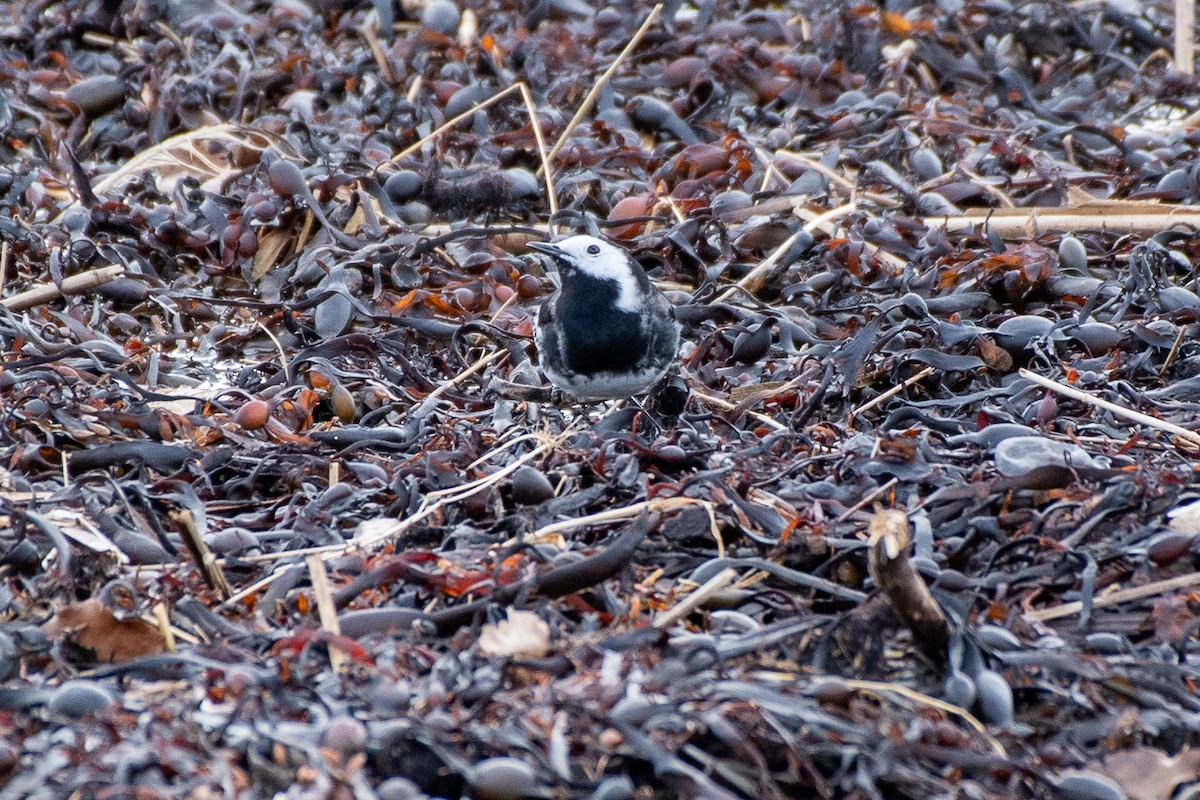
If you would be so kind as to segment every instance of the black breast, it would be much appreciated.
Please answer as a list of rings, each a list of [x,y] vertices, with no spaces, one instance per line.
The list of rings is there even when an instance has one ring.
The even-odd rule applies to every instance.
[[[616,309],[615,304],[618,298],[618,286],[611,281],[595,279],[585,275],[575,274],[565,280],[555,308],[555,315],[562,326],[562,340],[566,367],[574,373],[587,375],[605,371],[628,371],[636,368],[647,347],[641,316]]]

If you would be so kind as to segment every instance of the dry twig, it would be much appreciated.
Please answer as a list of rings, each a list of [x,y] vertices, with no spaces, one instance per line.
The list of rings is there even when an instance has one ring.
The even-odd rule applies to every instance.
[[[7,298],[0,300],[0,304],[12,311],[17,312],[28,310],[49,302],[61,296],[82,293],[112,280],[123,274],[125,270],[124,266],[118,264],[92,270],[67,277],[62,282],[61,287],[51,283],[42,284]]]
[[[854,679],[848,679],[844,681],[850,688],[882,695],[892,694],[901,696],[938,710],[957,716],[983,736],[993,750],[1002,757],[1007,758],[1007,754],[1000,742],[987,733],[986,727],[979,720],[966,710],[958,706],[922,693],[901,684]]]
[[[901,202],[889,196],[877,193],[860,190],[855,182],[822,164],[818,161],[801,153],[785,150],[780,150],[775,153],[775,157],[799,163],[811,170],[820,174],[852,196],[856,196],[874,203],[883,207],[898,207]]]
[[[935,367],[929,366],[913,375],[900,384],[894,386],[850,412],[847,424],[852,425],[856,417],[876,406],[930,375],[935,371]]]
[[[1175,0],[1174,62],[1174,68],[1179,72],[1190,75],[1195,73],[1195,45],[1194,38],[1195,16],[1195,0]]]
[[[761,424],[776,431],[785,430],[786,426],[771,418],[758,412],[745,410],[746,400],[736,403],[699,390],[700,384],[696,381],[688,381],[692,389],[692,396],[702,403],[710,405],[726,411],[736,412],[741,411]],[[783,391],[782,387],[775,391]]]
[[[547,161],[552,163],[584,116],[589,112],[599,96],[600,92],[620,66],[638,45],[662,10],[664,4],[660,3],[653,7],[642,24],[626,46],[595,83],[574,115],[565,128],[547,157]]]
[[[719,572],[703,584],[690,593],[678,604],[656,617],[653,623],[654,627],[664,629],[669,627],[695,610],[704,602],[734,581],[737,573],[732,567],[727,567]]]
[[[366,550],[401,535],[419,523],[433,516],[449,505],[459,502],[501,482],[527,463],[546,455],[576,433],[577,427],[570,426],[557,436],[543,437],[540,445],[502,468],[481,478],[457,486],[427,494],[415,513],[381,529],[340,544],[312,547],[247,557],[246,561],[272,561],[313,556],[329,558],[358,549]],[[233,604],[268,586],[284,574],[286,569],[278,570],[228,598],[223,605]]]
[[[1022,239],[1044,232],[1069,232],[1079,230],[1103,230],[1120,234],[1152,235],[1177,225],[1200,227],[1200,210],[1193,206],[1168,205],[1137,201],[1117,201],[1070,207],[1043,207],[989,210],[985,213],[973,212],[959,216],[925,217],[920,222],[931,228],[945,227],[949,231],[967,230],[986,223],[995,234],[1005,239]]]
[[[471,377],[476,374],[493,361],[507,353],[503,350],[495,350],[483,356],[453,378],[442,383],[427,395],[420,400],[421,404],[434,400],[447,391],[461,384]]]
[[[1080,390],[1041,376],[1027,369],[1020,369],[1020,376],[1054,392],[1108,411],[1116,415],[1143,425],[1172,434],[1186,441],[1194,447],[1200,448],[1200,434],[1183,427],[1116,404],[1089,394]]]
[[[367,43],[380,74],[384,82],[390,85],[394,85],[396,81],[385,52],[378,38],[376,30],[379,24],[378,15],[372,15],[360,30]]]
[[[306,563],[309,570],[315,600],[322,629],[335,636],[340,636],[340,625],[333,599],[325,563],[319,554],[307,556]],[[336,645],[330,644],[328,650],[331,667],[335,673],[341,672],[345,662],[345,654]]]
[[[452,118],[419,140],[392,157],[388,163],[395,165],[408,156],[418,151],[428,143],[466,119],[473,117],[475,113],[493,105],[509,95],[520,90],[520,84],[511,86],[484,100]]]
[[[847,509],[840,515],[836,518],[835,522],[840,523],[846,521],[855,513],[870,504],[890,490],[899,483],[897,478],[892,478],[862,498],[854,505]]]
[[[177,644],[175,634],[169,620],[166,604],[160,601],[152,606],[153,618],[153,622],[158,628],[163,638],[164,646],[167,651],[175,651]]]
[[[734,285],[728,288],[712,302],[724,302],[743,289],[753,294],[762,288],[779,260],[788,252],[802,232],[810,232],[817,229],[827,231],[830,223],[857,211],[857,204],[852,201],[813,218],[804,225],[802,229],[789,237],[752,270]],[[801,211],[797,207],[796,212]]]
[[[517,84],[529,116],[532,129],[538,149],[538,153],[542,166],[542,173],[547,195],[547,200],[551,217],[557,214],[558,207],[550,161],[532,97],[526,84],[521,82]]]
[[[1200,572],[1193,572],[1188,574],[1158,581],[1143,585],[1114,591],[1092,598],[1091,609],[1108,607],[1134,600],[1155,596],[1168,592],[1200,585]],[[1045,609],[1025,612],[1024,616],[1027,620],[1042,622],[1072,616],[1080,613],[1083,608],[1083,601],[1073,601]]]
[[[655,513],[673,510],[695,505],[711,508],[711,504],[707,501],[685,497],[674,497],[672,498],[660,498],[644,501],[620,508],[611,509],[582,517],[566,520],[544,526],[532,534],[533,538],[543,537],[552,534],[596,524],[606,523],[638,516],[642,513]]]

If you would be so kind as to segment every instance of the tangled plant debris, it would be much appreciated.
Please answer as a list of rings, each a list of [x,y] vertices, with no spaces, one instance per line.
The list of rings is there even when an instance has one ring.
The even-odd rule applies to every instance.
[[[1194,747],[1200,738],[1197,483],[1200,394],[1197,78],[1172,69],[1170,4],[736,2],[609,7],[584,0],[366,3],[45,0],[0,4],[0,572],[0,798],[140,796],[187,798],[1179,798],[1200,796]],[[642,403],[575,404],[547,395],[532,343],[533,314],[550,287],[527,243],[574,231],[603,235],[627,248],[671,299],[684,334],[678,373]]]

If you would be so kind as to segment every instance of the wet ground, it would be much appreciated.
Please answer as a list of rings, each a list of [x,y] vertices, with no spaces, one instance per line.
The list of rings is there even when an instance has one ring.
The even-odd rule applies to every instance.
[[[0,608],[0,798],[935,798],[1190,798],[1198,795],[1200,564],[1198,271],[1200,82],[1171,68],[1172,10],[1166,3],[728,3],[619,10],[576,1],[409,4],[97,2],[0,3]],[[624,245],[673,301],[684,339],[677,373],[639,403],[578,404],[546,392],[531,339],[536,308],[551,286],[528,242],[588,230]]]

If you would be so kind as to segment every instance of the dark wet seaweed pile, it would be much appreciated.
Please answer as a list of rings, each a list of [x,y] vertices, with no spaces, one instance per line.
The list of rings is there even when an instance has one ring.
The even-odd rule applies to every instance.
[[[8,0],[0,19],[0,798],[755,798],[1192,798],[1200,796],[1199,541],[1200,259],[1200,81],[1172,68],[1173,8],[1167,2],[710,2],[620,7],[582,1],[339,3],[332,0]],[[547,391],[531,338],[536,308],[553,286],[528,243],[575,231],[605,236],[627,248],[674,303],[684,340],[676,373],[640,401],[581,404]]]

